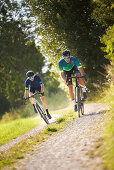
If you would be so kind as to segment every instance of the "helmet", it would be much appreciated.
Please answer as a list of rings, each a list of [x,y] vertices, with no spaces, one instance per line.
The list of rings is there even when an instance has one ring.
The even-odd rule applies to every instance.
[[[29,71],[25,74],[29,77],[33,76],[34,74],[35,73],[31,70]]]
[[[69,55],[70,57],[70,51],[66,50],[62,52],[62,56],[68,56]]]

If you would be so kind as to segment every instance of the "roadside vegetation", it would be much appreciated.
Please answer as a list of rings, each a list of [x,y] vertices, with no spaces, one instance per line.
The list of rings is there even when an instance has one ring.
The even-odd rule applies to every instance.
[[[108,169],[109,170],[113,170],[114,168],[114,87],[112,84],[109,89],[106,92],[105,90],[106,97],[105,95],[104,101],[105,101],[107,105],[108,103],[109,110],[106,114],[107,118],[105,124],[106,124],[106,128],[104,132],[103,144],[102,148],[103,150],[102,155],[104,162],[104,167]]]
[[[104,163],[104,169],[113,170],[114,168],[114,63],[112,63],[112,67],[109,67],[108,70],[108,81],[107,86],[110,86],[104,90],[103,97],[102,101],[108,106],[108,109],[106,113],[105,127],[106,127],[104,131],[103,137],[101,141],[102,142],[101,144],[101,148],[102,150],[101,155],[103,159]]]
[[[34,128],[40,125],[41,123],[40,119],[26,118],[22,118],[24,119],[18,119],[11,121],[3,123],[0,123],[0,146],[20,136],[24,134]]]
[[[92,150],[91,150],[87,153],[89,157],[93,158],[97,156],[101,157],[102,161],[102,169],[105,170],[113,170],[114,168],[114,73],[114,65],[112,62],[112,66],[105,67],[107,68],[108,75],[107,73],[107,80],[108,80],[102,88],[103,89],[97,90],[99,91],[98,94],[99,94],[96,98],[95,96],[95,101],[100,102],[105,103],[108,109],[106,111],[104,122],[105,130],[103,132],[102,137],[98,138],[96,142],[96,145],[93,146]],[[99,96],[101,97],[98,97]]]

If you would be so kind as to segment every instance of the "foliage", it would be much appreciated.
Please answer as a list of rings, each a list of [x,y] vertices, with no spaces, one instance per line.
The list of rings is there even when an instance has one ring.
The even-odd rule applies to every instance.
[[[7,122],[3,123],[0,123],[0,146],[14,139],[14,138],[18,138],[17,137],[22,135],[23,134],[27,133],[27,132],[41,124],[40,120],[39,119],[27,118],[25,119],[19,119],[11,121],[6,123]]]
[[[94,78],[98,74],[96,70],[104,71],[101,65],[108,62],[104,57],[104,53],[100,48],[102,45],[99,38],[101,36],[105,33],[105,26],[99,24],[92,18],[91,18],[94,7],[95,8],[92,2],[90,1],[83,0],[85,1],[76,0],[70,1],[66,0],[60,1],[52,0],[48,1],[42,0],[37,1],[33,0],[29,1],[30,0],[26,0],[27,3],[31,9],[32,13],[36,18],[37,16],[36,27],[36,31],[35,33],[42,36],[40,43],[42,51],[54,67],[52,67],[52,71],[54,72],[54,77],[58,78],[58,62],[61,57],[61,54],[62,50],[66,49],[66,48],[71,50],[71,55],[79,57],[79,60],[86,69],[86,71],[90,77]]]
[[[111,0],[92,0],[94,1],[95,9],[93,10],[92,17],[99,23],[103,25],[106,25],[108,28],[108,26],[112,26],[114,22],[114,14],[113,16],[114,2]]]
[[[33,37],[29,37],[28,26],[29,25],[24,24],[22,20],[22,16],[19,18],[18,14],[20,13],[20,8],[16,2],[12,1],[3,1],[3,0],[0,2],[1,8],[0,31],[0,43],[1,41],[0,49],[1,47],[0,54],[0,75],[1,79],[0,84],[0,103],[4,104],[0,106],[0,111],[1,115],[10,108],[13,107],[19,107],[22,103],[22,97],[23,97],[25,73],[30,69],[32,69],[41,73],[41,70],[44,64],[43,59],[44,61],[44,58],[40,52],[40,51],[39,47],[36,48]]]
[[[102,50],[108,54],[104,56],[106,57],[106,58],[113,62],[114,60],[114,24],[112,27],[108,27],[106,33],[106,35],[105,33],[101,39],[101,42],[105,44],[106,46],[107,47],[103,47]]]

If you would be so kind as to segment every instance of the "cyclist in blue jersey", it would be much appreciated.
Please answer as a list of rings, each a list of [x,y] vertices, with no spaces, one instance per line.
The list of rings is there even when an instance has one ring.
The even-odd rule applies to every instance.
[[[77,106],[74,99],[73,87],[72,83],[72,79],[68,79],[69,76],[70,78],[72,73],[74,75],[81,76],[79,75],[85,76],[85,81],[87,84],[88,80],[86,79],[86,75],[84,71],[84,70],[79,62],[76,57],[70,56],[70,51],[66,50],[64,52],[63,50],[62,56],[63,58],[59,61],[58,66],[59,64],[59,69],[61,73],[61,76],[67,86],[68,86],[69,90],[69,94],[72,101],[74,105],[74,111],[77,111]],[[82,87],[84,99],[88,98],[87,97],[86,92],[86,88],[83,80],[81,79],[83,78],[78,78],[78,82],[81,87]]]
[[[28,78],[26,79],[25,84],[25,98],[27,98],[29,94],[29,97],[33,95],[35,92],[36,91],[40,92],[41,94],[40,93],[40,98],[46,111],[48,117],[51,119],[51,115],[49,113],[46,101],[44,95],[44,83],[43,85],[42,81],[38,75],[34,75],[34,72],[30,70],[30,72],[29,70],[26,74]],[[33,106],[35,113],[37,112],[34,105],[34,100],[32,96],[30,99],[30,101],[33,105]],[[27,100],[25,100],[25,104],[27,104]]]

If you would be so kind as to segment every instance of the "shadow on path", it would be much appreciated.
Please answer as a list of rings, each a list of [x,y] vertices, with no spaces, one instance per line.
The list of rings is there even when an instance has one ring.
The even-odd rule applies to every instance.
[[[105,111],[93,112],[94,113],[84,114],[84,116],[92,116],[101,114],[105,114],[106,113],[106,109]]]

